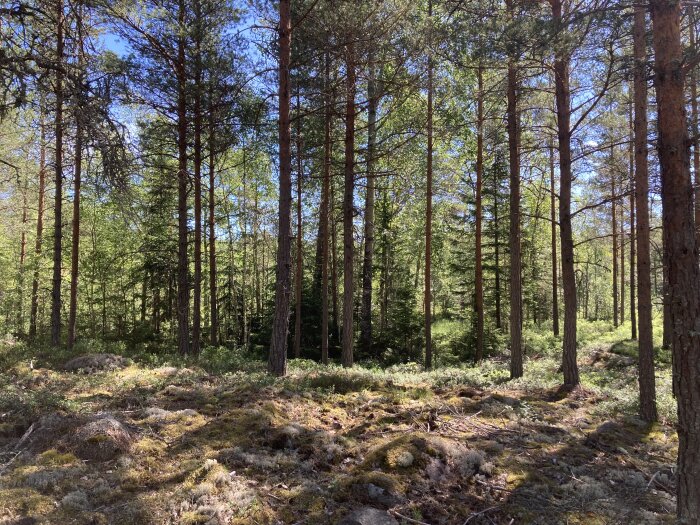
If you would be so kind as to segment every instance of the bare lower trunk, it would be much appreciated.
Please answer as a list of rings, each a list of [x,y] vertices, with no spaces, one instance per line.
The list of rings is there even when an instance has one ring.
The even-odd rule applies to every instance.
[[[636,226],[635,181],[635,160],[634,127],[633,104],[630,100],[629,131],[630,140],[629,153],[629,178],[631,190],[629,197],[630,217],[630,233],[629,237],[630,247],[630,310],[631,332],[631,339],[636,341],[637,337],[636,287],[636,235],[635,230]]]
[[[677,513],[679,524],[700,524],[700,387],[700,332],[698,324],[700,317],[700,274],[694,217],[693,191],[690,176],[689,139],[686,126],[684,87],[683,54],[680,31],[681,3],[669,0],[651,0],[650,5],[653,30],[655,82],[658,111],[658,150],[661,173],[665,258],[668,269],[670,309],[672,327],[673,381],[678,403],[678,454]]]
[[[287,341],[291,289],[291,201],[292,197],[291,170],[290,92],[289,79],[289,67],[291,51],[291,23],[290,0],[280,0],[279,9],[280,13],[279,34],[279,158],[280,175],[279,188],[279,217],[276,280],[275,293],[275,308],[268,364],[268,372],[278,376],[286,376],[287,360]]]
[[[201,322],[202,270],[202,187],[201,183],[202,149],[202,97],[201,86],[202,80],[201,67],[201,32],[203,28],[196,27],[195,50],[194,108],[194,156],[193,160],[194,174],[193,190],[194,194],[194,271],[192,333],[192,343],[191,352],[196,355],[200,354],[201,346]],[[194,6],[197,25],[201,26],[201,12],[199,1],[195,0]]]
[[[351,367],[353,363],[353,339],[354,275],[353,266],[354,252],[353,229],[354,170],[355,100],[356,81],[355,76],[355,61],[353,43],[348,42],[346,52],[346,66],[347,70],[346,89],[346,100],[345,159],[344,195],[343,204],[343,235],[344,251],[343,280],[344,284],[343,297],[343,316],[342,349],[341,362],[344,367]]]
[[[639,339],[638,343],[639,365],[640,415],[645,421],[655,421],[657,417],[655,394],[655,385],[653,343],[651,269],[650,246],[650,227],[648,194],[649,190],[647,145],[648,137],[647,107],[646,52],[646,11],[644,6],[639,5],[634,7],[634,55],[635,59],[634,80],[634,146],[636,225],[638,316]]]

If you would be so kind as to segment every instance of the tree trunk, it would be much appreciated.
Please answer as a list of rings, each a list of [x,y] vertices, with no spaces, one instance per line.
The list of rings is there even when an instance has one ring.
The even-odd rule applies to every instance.
[[[493,211],[494,237],[494,247],[495,295],[495,306],[496,328],[500,330],[502,326],[501,299],[501,287],[500,264],[500,237],[498,191],[498,179],[496,174],[494,174]],[[477,146],[477,159],[479,149]]]
[[[17,281],[17,289],[18,293],[17,302],[17,332],[20,337],[24,334],[24,284],[25,264],[27,248],[27,233],[28,211],[28,180],[25,176],[24,184],[22,188],[22,205],[21,228],[20,251],[20,256]]]
[[[690,78],[691,122],[693,154],[693,166],[695,190],[694,195],[695,200],[694,211],[694,216],[696,231],[696,242],[700,247],[700,132],[697,93],[697,68],[694,67],[689,70]],[[689,6],[689,24],[690,50],[696,51],[695,12],[695,6]]]
[[[574,250],[571,217],[571,197],[572,175],[571,140],[570,120],[571,116],[569,77],[570,56],[566,50],[558,48],[555,54],[554,71],[560,166],[560,200],[559,205],[562,276],[564,295],[564,327],[562,368],[564,377],[564,385],[569,388],[579,385],[579,375],[577,363],[577,343],[576,338],[577,324],[576,285],[574,263]],[[551,0],[553,20],[557,28],[562,28],[562,0]]]
[[[636,286],[635,272],[636,270],[636,236],[635,232],[636,224],[635,210],[636,206],[635,201],[636,196],[635,191],[636,186],[635,181],[635,160],[634,127],[633,102],[631,99],[629,109],[629,135],[630,139],[629,152],[629,169],[630,193],[629,197],[630,219],[630,233],[629,237],[630,247],[630,257],[629,261],[630,269],[630,309],[631,331],[631,340],[637,340]]]
[[[40,110],[40,150],[38,199],[35,250],[34,272],[33,275],[30,314],[29,341],[35,341],[37,333],[38,298],[40,267],[43,239],[43,229],[44,207],[46,175],[46,135],[43,100],[42,99]]]
[[[202,273],[202,190],[201,182],[202,178],[201,170],[202,162],[202,75],[201,51],[202,26],[200,1],[195,0],[194,4],[195,18],[195,41],[194,116],[194,156],[193,160],[194,174],[193,190],[194,194],[194,270],[192,336],[192,343],[191,352],[197,356],[201,350],[201,315]]]
[[[369,60],[368,99],[367,146],[366,162],[367,166],[367,179],[364,218],[364,250],[360,331],[360,345],[366,356],[371,355],[372,347],[372,288],[374,241],[375,178],[374,171],[374,164],[376,152],[376,124],[378,100],[376,85],[376,72],[373,57]]]
[[[484,352],[484,298],[483,275],[482,230],[483,215],[482,210],[483,162],[483,123],[484,119],[483,110],[483,68],[480,62],[477,68],[477,148],[476,171],[475,206],[475,303],[476,325],[476,340],[475,359],[478,363],[483,358]]]
[[[63,76],[62,67],[64,56],[64,11],[63,0],[58,0],[56,4],[56,59],[59,66],[56,70],[55,97],[55,181],[54,228],[53,265],[51,323],[51,345],[57,348],[60,344],[61,320],[61,278],[62,246],[62,198],[63,168]]]
[[[432,366],[432,339],[431,328],[432,324],[431,307],[432,302],[431,279],[432,255],[432,227],[433,185],[433,65],[432,52],[429,48],[428,56],[427,116],[427,158],[426,181],[426,205],[425,228],[425,261],[424,284],[424,316],[425,344],[425,367],[429,370]],[[429,22],[432,22],[432,0],[428,0],[428,11]]]
[[[299,93],[297,96],[297,109],[298,113],[296,131],[297,167],[297,174],[296,197],[297,202],[296,217],[296,266],[295,289],[295,311],[294,354],[295,358],[299,358],[301,351],[301,312],[302,302],[303,268],[302,237],[303,232],[302,223],[302,203],[301,198],[302,194],[303,164],[302,152],[303,146],[302,141],[301,110]]]
[[[686,126],[684,87],[684,64],[680,30],[681,4],[671,0],[651,0],[650,5],[653,33],[656,98],[658,106],[658,151],[661,173],[665,258],[667,265],[672,332],[673,382],[678,404],[678,452],[677,515],[680,524],[700,524],[700,388],[700,331],[697,326],[700,315],[700,274],[694,217],[693,189],[691,183],[689,149],[690,143]]]
[[[346,50],[346,100],[345,157],[345,166],[343,212],[343,232],[344,252],[343,281],[344,285],[343,296],[343,318],[342,349],[341,362],[344,367],[351,367],[353,363],[353,338],[354,275],[353,266],[354,249],[353,232],[354,167],[355,101],[356,79],[354,49],[353,42],[349,40]]]
[[[648,139],[646,63],[647,59],[646,44],[646,7],[638,4],[634,9],[633,43],[635,64],[634,75],[634,147],[636,228],[637,276],[637,304],[639,337],[638,344],[639,367],[640,411],[641,418],[649,422],[657,420],[657,411],[656,407],[653,342],[650,240],[648,158],[647,143]]]
[[[507,119],[509,158],[510,197],[510,222],[509,237],[510,259],[510,322],[509,326],[510,336],[510,379],[521,377],[523,373],[522,338],[522,303],[520,221],[520,186],[519,129],[517,106],[517,73],[514,59],[510,58],[508,63],[507,80]],[[508,11],[512,14],[513,9],[512,0],[506,3]]]
[[[178,41],[178,56],[176,65],[177,87],[178,169],[178,255],[177,290],[178,349],[181,354],[190,354],[189,331],[189,304],[188,251],[188,207],[187,202],[188,184],[187,161],[187,85],[185,55],[185,0],[179,0],[178,9],[179,36]]]
[[[291,257],[291,202],[292,198],[291,165],[290,95],[289,76],[289,69],[291,50],[291,23],[290,0],[280,0],[279,45],[279,165],[280,172],[279,191],[279,217],[276,280],[275,293],[275,308],[268,364],[268,371],[277,376],[286,376],[287,360],[287,337],[289,324]]]
[[[328,344],[329,328],[329,288],[328,255],[329,241],[328,237],[329,215],[329,201],[331,166],[331,139],[332,115],[331,98],[328,92],[330,88],[330,56],[326,52],[325,61],[324,86],[326,97],[325,103],[324,130],[324,149],[323,172],[320,219],[321,265],[321,292],[322,314],[321,339],[321,360],[323,364],[328,364],[329,352]]]
[[[558,281],[557,245],[556,222],[556,190],[554,160],[554,146],[550,143],[549,150],[550,174],[550,210],[551,232],[551,257],[552,279],[552,310],[553,334],[558,337],[560,333],[559,320]]]
[[[215,218],[215,150],[214,107],[213,94],[210,89],[209,125],[209,187],[208,191],[209,201],[209,266],[210,322],[210,346],[218,346],[218,341],[219,323],[218,314],[217,291],[217,258],[216,249]]]
[[[619,310],[618,299],[619,295],[618,290],[618,244],[617,213],[616,178],[614,168],[614,160],[613,147],[611,143],[610,150],[610,170],[611,192],[611,207],[612,241],[612,280],[613,302],[613,324],[616,329],[619,324],[618,312]]]
[[[82,108],[78,107],[76,113],[76,133],[75,154],[74,177],[74,193],[72,227],[71,266],[70,299],[67,345],[69,349],[73,348],[76,338],[77,306],[78,277],[79,269],[80,214],[81,181],[82,173],[82,125],[80,113]]]

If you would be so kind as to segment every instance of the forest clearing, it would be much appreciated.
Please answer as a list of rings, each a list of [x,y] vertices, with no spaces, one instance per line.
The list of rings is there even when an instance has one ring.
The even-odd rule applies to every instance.
[[[263,363],[235,356],[206,353],[200,363],[163,364],[107,360],[102,363],[82,363],[93,368],[65,371],[57,355],[16,358],[17,349],[3,348],[2,417],[3,472],[0,478],[0,513],[3,523],[101,523],[368,524],[401,523],[457,524],[520,523],[674,523],[675,502],[674,468],[677,449],[668,359],[661,358],[658,371],[661,422],[650,425],[631,415],[635,388],[634,345],[614,334],[593,333],[581,356],[582,387],[569,397],[560,392],[555,348],[546,348],[528,358],[525,377],[509,383],[506,356],[493,357],[477,367],[442,368],[428,373],[418,364],[397,365],[388,369],[324,367],[307,360],[292,361],[287,379],[273,379],[265,373]],[[70,435],[97,418],[114,418],[129,438],[122,444],[109,427],[72,443]],[[365,521],[347,521],[360,509]],[[369,509],[383,512],[383,520],[371,515]]]

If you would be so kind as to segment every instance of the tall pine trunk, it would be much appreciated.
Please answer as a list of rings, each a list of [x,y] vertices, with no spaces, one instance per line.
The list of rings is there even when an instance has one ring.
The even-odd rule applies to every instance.
[[[62,260],[62,196],[63,174],[63,84],[64,36],[64,11],[63,0],[57,0],[56,7],[56,55],[57,65],[55,83],[55,159],[54,234],[51,320],[51,344],[55,347],[60,346],[61,322],[61,278],[62,270],[61,266]]]
[[[671,338],[674,392],[677,398],[678,425],[677,515],[681,524],[700,524],[700,387],[700,331],[697,326],[700,315],[700,275],[694,218],[693,190],[690,171],[689,140],[686,124],[684,86],[684,66],[680,27],[681,15],[681,4],[673,0],[651,0],[650,4],[655,59],[654,64],[658,122],[658,152],[661,171],[661,185],[665,250],[664,258],[668,267],[669,302],[672,328]]]
[[[181,355],[190,353],[189,330],[189,309],[188,244],[188,207],[187,203],[188,183],[187,160],[187,85],[185,54],[185,0],[179,0],[178,9],[179,34],[178,39],[178,52],[176,65],[177,95],[177,120],[178,170],[178,252],[177,285],[177,304],[178,348]]]
[[[647,109],[646,50],[646,11],[644,6],[638,4],[634,9],[633,43],[635,64],[634,73],[634,148],[636,224],[637,287],[638,339],[640,405],[640,416],[647,421],[655,421],[657,417],[655,388],[653,341],[650,239],[648,157],[647,145],[648,137]]]
[[[369,66],[369,75],[367,88],[368,94],[367,151],[366,157],[367,171],[367,178],[364,217],[364,252],[362,282],[362,297],[360,325],[360,345],[366,356],[370,355],[372,350],[372,287],[374,244],[375,175],[374,168],[376,151],[376,126],[378,99],[376,84],[376,72],[374,62],[370,57]]]
[[[508,62],[507,81],[507,122],[509,157],[510,207],[509,247],[510,251],[510,315],[509,319],[510,343],[510,378],[517,378],[523,376],[522,335],[522,302],[520,220],[520,187],[519,128],[517,108],[517,74],[515,60],[511,57]],[[508,0],[506,6],[512,18],[513,6],[512,0]]]
[[[630,233],[629,237],[630,247],[630,257],[629,261],[630,269],[630,310],[631,332],[631,339],[636,341],[637,337],[636,287],[636,210],[635,198],[636,200],[635,165],[634,122],[633,109],[633,101],[630,99],[629,130],[629,136],[630,140],[629,149],[629,178],[631,190],[629,196],[630,220]]]
[[[275,294],[275,308],[267,371],[280,377],[286,375],[287,363],[287,342],[291,288],[291,202],[292,198],[291,165],[290,95],[289,76],[289,68],[291,52],[291,23],[290,0],[280,0],[279,7],[280,14],[279,31],[279,168],[279,203],[277,260]]]
[[[302,216],[302,199],[303,162],[302,151],[303,148],[302,139],[301,107],[299,94],[297,94],[297,108],[296,145],[297,155],[296,214],[296,249],[295,304],[294,358],[299,358],[301,353],[301,320],[302,298],[303,276],[303,250],[302,237],[303,233]]]
[[[322,315],[321,338],[321,360],[323,364],[328,364],[329,352],[328,344],[329,332],[329,237],[329,212],[331,161],[331,143],[332,111],[331,103],[332,98],[328,92],[330,88],[330,56],[326,52],[325,59],[324,82],[325,95],[324,136],[324,152],[322,189],[320,215],[321,269],[321,297]]]
[[[579,384],[579,373],[577,363],[577,312],[576,281],[574,263],[574,250],[571,211],[572,166],[571,143],[571,106],[569,80],[570,57],[566,49],[559,46],[555,52],[554,72],[555,76],[555,89],[560,168],[560,196],[559,207],[561,254],[562,276],[564,296],[564,326],[562,368],[565,387],[572,388]],[[551,0],[553,19],[556,28],[562,31],[562,0]]]
[[[618,300],[619,296],[618,287],[618,240],[617,217],[616,178],[614,167],[614,162],[613,147],[611,143],[610,150],[610,170],[611,192],[611,217],[612,239],[612,283],[613,305],[613,324],[616,329],[619,324],[618,312],[619,310]]]
[[[209,215],[208,219],[209,223],[209,267],[210,331],[210,346],[218,346],[218,335],[219,327],[217,293],[217,261],[215,223],[215,151],[214,105],[213,96],[213,92],[210,88],[209,113],[208,117],[209,137],[209,167],[208,209]]]
[[[353,325],[354,293],[354,251],[353,230],[354,208],[353,204],[354,194],[355,103],[356,78],[354,48],[353,41],[348,41],[346,48],[346,75],[345,148],[345,166],[343,204],[343,242],[344,246],[343,255],[343,321],[341,362],[344,367],[351,367],[353,363],[353,342],[354,338]]]
[[[483,68],[480,62],[477,68],[477,145],[475,203],[475,303],[476,325],[476,342],[475,357],[477,362],[483,358],[484,352],[484,304],[482,226],[483,221],[482,200],[483,172],[483,94],[484,89],[483,82]]]
[[[432,366],[432,335],[431,331],[432,323],[432,302],[431,279],[432,255],[433,183],[433,65],[432,50],[428,49],[428,56],[427,116],[427,157],[426,180],[426,204],[425,227],[425,260],[424,283],[424,319],[425,341],[425,367],[429,370]],[[429,23],[432,23],[432,0],[428,0],[428,11]]]
[[[560,333],[559,316],[558,283],[557,239],[556,226],[556,189],[554,159],[554,147],[551,143],[549,147],[550,181],[550,210],[551,232],[551,258],[552,280],[552,314],[553,334],[558,337]]]
[[[29,341],[35,341],[37,333],[38,297],[40,270],[40,261],[42,252],[43,238],[43,226],[45,199],[46,169],[46,131],[43,101],[42,99],[40,110],[40,160],[39,158],[37,221],[36,226],[35,253],[34,268],[32,284],[30,314]]]
[[[73,348],[76,339],[78,276],[79,270],[80,215],[81,182],[82,176],[82,125],[80,113],[81,109],[78,107],[76,113],[76,136],[75,151],[74,174],[74,189],[72,231],[71,264],[70,297],[67,348]]]
[[[193,157],[194,177],[193,191],[194,195],[194,271],[192,333],[192,353],[198,355],[201,349],[202,269],[202,184],[202,78],[201,44],[202,36],[201,4],[196,0],[194,4],[195,18],[195,30],[194,113],[193,117],[194,145]]]

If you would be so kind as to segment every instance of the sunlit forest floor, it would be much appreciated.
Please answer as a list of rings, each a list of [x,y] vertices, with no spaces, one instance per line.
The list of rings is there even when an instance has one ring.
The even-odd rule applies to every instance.
[[[264,364],[228,350],[209,351],[197,362],[184,362],[173,356],[130,355],[128,360],[108,359],[74,371],[64,370],[67,356],[6,341],[0,352],[0,523],[174,524],[386,524],[673,523],[675,503],[673,473],[677,445],[668,355],[659,350],[657,382],[661,423],[649,427],[636,418],[635,343],[625,340],[627,330],[589,334],[578,355],[584,387],[567,395],[560,394],[557,349],[530,343],[524,379],[509,381],[505,356],[493,356],[478,367],[462,366],[425,372],[412,363],[386,369],[323,367],[309,360],[291,361],[289,378],[275,380],[265,375]]]

